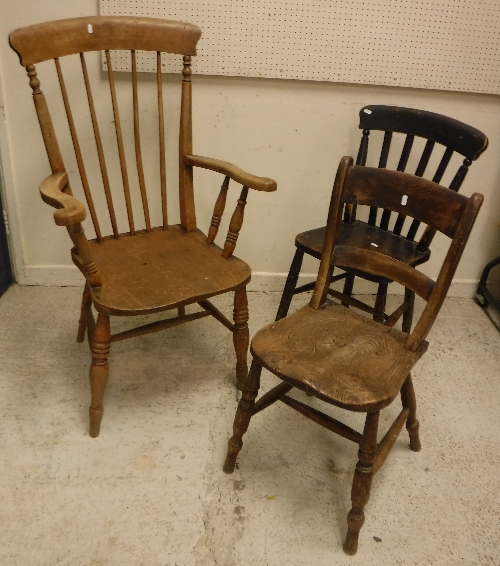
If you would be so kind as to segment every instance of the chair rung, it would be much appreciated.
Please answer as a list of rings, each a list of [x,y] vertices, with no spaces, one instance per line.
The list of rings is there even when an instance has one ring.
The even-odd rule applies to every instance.
[[[363,435],[339,421],[288,396],[283,394],[278,398],[283,402],[289,406],[315,422],[347,439],[359,444]]]
[[[349,305],[359,309],[370,314],[375,314],[375,309],[349,296],[337,291],[329,289],[328,294]],[[389,319],[388,315],[384,313],[383,315],[384,319]]]
[[[208,316],[212,314],[209,310],[203,311],[187,315],[155,322],[137,327],[120,333],[115,334],[110,337],[110,342],[114,342],[129,338],[143,335],[166,329],[188,322]]]
[[[295,289],[293,293],[294,295],[297,294],[313,290],[316,284],[316,281],[308,283],[307,283],[296,288]],[[347,274],[348,273],[343,273],[332,277],[330,281],[330,285],[332,283],[346,278]]]
[[[394,422],[384,436],[378,446],[373,467],[373,473],[375,474],[381,467],[385,461],[399,435],[403,426],[407,419],[411,409],[405,408],[400,413]]]

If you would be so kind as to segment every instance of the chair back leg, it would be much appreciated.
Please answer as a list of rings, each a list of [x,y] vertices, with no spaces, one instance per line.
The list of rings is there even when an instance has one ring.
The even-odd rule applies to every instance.
[[[409,374],[404,383],[401,390],[401,398],[403,407],[408,408],[410,412],[406,422],[406,426],[410,439],[410,446],[411,450],[417,452],[421,450],[421,445],[419,437],[419,422],[416,417],[416,398],[412,382],[411,374]]]
[[[296,288],[303,260],[304,252],[297,248],[289,271],[275,320],[279,320],[286,317]]]

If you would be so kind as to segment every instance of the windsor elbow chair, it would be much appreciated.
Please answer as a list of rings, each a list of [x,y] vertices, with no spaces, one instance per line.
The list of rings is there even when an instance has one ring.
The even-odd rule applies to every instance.
[[[225,473],[232,473],[251,417],[279,400],[319,424],[359,445],[358,462],[355,469],[352,490],[352,508],[347,517],[348,530],[343,549],[348,554],[356,554],[359,534],[364,521],[364,508],[368,500],[372,478],[385,461],[405,423],[410,437],[410,449],[420,451],[419,425],[416,415],[416,401],[410,371],[428,347],[426,338],[444,300],[483,199],[477,192],[469,198],[432,182],[401,172],[352,165],[352,158],[343,158],[338,170],[331,199],[319,272],[312,298],[309,304],[291,315],[269,325],[257,332],[251,343],[252,363],[237,410],[224,468]],[[435,281],[411,266],[371,248],[345,246],[341,237],[343,209],[357,204],[380,207],[418,220],[447,236],[451,241],[445,258]],[[391,317],[382,324],[326,299],[334,264],[346,269],[354,268],[373,275],[389,278],[422,297],[427,303],[411,334],[394,328],[397,317]],[[367,413],[363,433],[287,395],[295,387],[325,402],[350,411]],[[377,442],[377,431],[380,411],[389,405],[400,393],[403,409],[381,440]],[[259,388],[262,366],[282,380],[280,384],[266,393],[255,403]]]
[[[85,17],[44,23],[16,30],[10,34],[10,43],[28,74],[34,102],[52,172],[40,185],[41,199],[58,210],[54,211],[55,224],[66,227],[73,243],[72,259],[87,280],[83,294],[77,341],[83,341],[86,332],[91,346],[92,362],[90,370],[91,401],[90,410],[90,436],[98,437],[103,413],[103,397],[107,379],[110,343],[163,329],[211,315],[232,331],[237,360],[236,375],[239,386],[247,376],[248,326],[246,286],[251,276],[251,267],[233,255],[241,225],[249,188],[261,191],[275,191],[277,186],[273,180],[252,175],[227,162],[193,155],[192,132],[191,57],[195,54],[201,31],[197,26],[187,23],[140,17]],[[179,194],[180,224],[169,224],[167,209],[166,139],[162,78],[162,52],[183,55],[179,147]],[[67,171],[35,64],[53,59],[82,184],[96,237],[88,240],[81,225],[86,216],[86,207],[73,196]],[[137,51],[152,51],[156,62],[157,110],[159,151],[156,178],[147,180],[142,156]],[[114,49],[130,52],[132,105],[127,108],[133,131],[136,165],[135,176],[127,169],[126,136],[120,120],[119,93],[113,70]],[[224,177],[207,236],[197,228],[193,187],[193,167],[199,167],[221,173]],[[81,85],[87,95],[90,118],[83,133],[81,112],[74,116],[60,58],[75,60],[81,68]],[[178,308],[176,316],[111,335],[110,316],[132,316],[165,311]],[[214,243],[224,209],[230,180],[243,185],[223,248]],[[103,52],[109,85],[108,93],[95,95],[85,54],[92,51]],[[234,290],[234,323],[230,322],[208,299],[213,296]],[[147,185],[159,185],[158,209],[161,201],[161,224],[154,228]],[[96,202],[96,190],[108,207],[110,234],[106,234]],[[111,149],[105,145],[102,129],[111,122],[115,123],[116,145]],[[96,108],[101,96],[111,97],[112,116],[103,119]],[[128,230],[119,231],[120,216],[115,212],[118,197],[126,211]],[[93,130],[96,154],[84,154],[82,149],[89,144],[80,141],[84,135],[90,136]],[[114,176],[108,172],[111,152],[119,158],[114,168],[121,173]],[[92,168],[101,172],[98,188],[89,181]],[[203,310],[186,315],[184,306],[197,303]],[[124,193],[117,196],[120,175]],[[134,200],[134,176],[136,193],[141,195]],[[92,305],[98,313],[95,321]]]
[[[379,105],[372,105],[361,108],[359,126],[363,133],[355,165],[364,166],[367,161],[370,131],[383,131],[384,135],[378,167],[383,168],[387,167],[394,135],[403,134],[405,139],[397,167],[398,172],[406,170],[416,137],[424,138],[426,142],[415,171],[415,176],[422,177],[425,173],[437,144],[445,148],[432,179],[436,183],[440,183],[455,152],[465,157],[448,188],[458,192],[472,162],[478,158],[488,145],[488,139],[482,132],[455,119],[431,112],[407,108]],[[408,265],[416,266],[428,261],[434,233],[433,228],[426,228],[417,240],[417,234],[421,223],[417,220],[408,223],[404,234],[406,215],[402,212],[395,217],[390,211],[374,206],[370,206],[366,222],[357,218],[357,204],[347,207],[340,236],[343,245],[358,247],[377,246],[377,250]],[[332,275],[331,283],[344,279],[343,293],[330,289],[330,295],[342,300],[344,306],[354,306],[373,315],[374,320],[382,322],[391,316],[385,313],[387,292],[391,280],[386,277],[374,276],[354,266],[337,275]],[[287,315],[293,296],[314,289],[314,282],[296,287],[305,253],[320,260],[324,242],[325,226],[297,234],[295,241],[296,250],[286,281],[276,317],[276,321]],[[378,284],[375,304],[371,306],[352,297],[355,276]],[[412,326],[414,293],[406,288],[404,301],[398,309],[403,310],[403,329],[408,333]]]

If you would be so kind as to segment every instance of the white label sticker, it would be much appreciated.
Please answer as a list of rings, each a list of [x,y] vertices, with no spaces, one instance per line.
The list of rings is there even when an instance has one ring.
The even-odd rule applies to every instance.
[[[364,109],[364,113],[371,114],[372,114],[372,111],[368,109]]]
[[[93,33],[93,28],[92,24],[88,24],[88,33]]]
[[[372,246],[377,247],[378,247],[378,244],[374,243],[371,243]]]
[[[401,202],[401,203],[404,207],[407,203],[408,199],[408,195],[403,195]]]

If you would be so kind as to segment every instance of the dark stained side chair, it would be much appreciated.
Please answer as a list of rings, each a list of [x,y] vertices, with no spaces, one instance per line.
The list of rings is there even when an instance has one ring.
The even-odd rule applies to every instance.
[[[459,190],[471,164],[487,147],[488,139],[482,132],[457,120],[439,114],[415,109],[381,105],[370,105],[361,109],[359,127],[363,132],[356,164],[364,166],[367,160],[370,131],[385,131],[378,167],[386,169],[394,133],[406,135],[402,151],[397,166],[397,171],[405,171],[416,136],[427,140],[415,171],[415,176],[424,177],[433,151],[439,151],[437,146],[444,146],[444,152],[431,181],[440,183],[455,151],[465,158],[449,186],[454,192]],[[378,206],[370,206],[367,221],[356,219],[357,203],[346,208],[339,241],[344,245],[365,248],[377,246],[378,251],[413,267],[428,261],[434,232],[432,228],[426,228],[417,241],[416,236],[420,226],[420,220],[407,221],[404,210],[396,215]],[[354,266],[340,274],[332,276],[332,282],[344,279],[343,294],[331,289],[329,294],[341,299],[343,304],[357,307],[373,315],[374,320],[382,322],[390,316],[385,313],[388,284],[392,279],[370,274]],[[276,320],[286,317],[293,295],[314,289],[315,282],[296,287],[305,253],[320,260],[325,236],[325,226],[298,234],[295,240],[296,251],[291,265],[278,310]],[[378,287],[374,307],[351,297],[356,276],[376,283]],[[408,332],[412,325],[414,293],[407,288],[404,302],[399,308],[404,310],[403,329]]]
[[[90,370],[91,401],[90,410],[90,436],[98,437],[103,413],[103,397],[108,375],[108,358],[112,342],[168,328],[211,315],[232,332],[236,356],[236,375],[239,386],[248,374],[247,357],[249,338],[246,286],[251,276],[250,266],[232,255],[242,225],[248,190],[275,191],[277,185],[272,179],[256,177],[224,161],[193,155],[192,131],[191,56],[195,55],[201,30],[193,24],[150,18],[118,17],[86,17],[49,22],[15,30],[10,35],[10,43],[26,69],[52,172],[40,185],[41,199],[58,210],[54,211],[55,224],[66,227],[73,244],[72,259],[86,280],[77,340],[83,342],[86,331],[91,346],[92,362]],[[173,160],[179,164],[179,194],[180,224],[169,224],[167,209],[167,164],[162,72],[162,53],[179,54],[179,67],[182,71],[179,153]],[[81,224],[87,215],[85,206],[73,196],[62,150],[69,150],[58,140],[35,64],[50,60],[54,62],[63,102],[57,108],[57,96],[53,93],[51,109],[66,115],[80,179],[96,237],[88,241]],[[224,177],[207,236],[197,228],[192,171],[195,166],[221,173]],[[155,130],[141,137],[137,51],[150,51],[156,66],[156,107],[149,105],[147,111],[158,119]],[[128,317],[176,309],[179,315],[110,335],[110,316]],[[125,111],[113,70],[114,50],[125,50],[131,67],[129,92],[132,102]],[[243,186],[222,248],[214,243],[225,205],[230,179]],[[76,105],[62,69],[72,66],[78,71],[75,87],[87,94],[88,107],[72,113]],[[213,296],[234,291],[234,323],[230,322],[208,299]],[[101,66],[100,52],[104,53],[108,80],[91,81],[86,52],[99,52],[91,61]],[[142,141],[158,138],[159,152],[142,157]],[[109,101],[110,115],[99,115],[100,96]],[[202,309],[186,315],[184,307],[196,303]],[[118,175],[111,175],[110,156],[114,157]],[[161,222],[154,227],[152,218],[157,209]],[[144,165],[154,162],[156,177]],[[126,212],[126,220],[117,213],[120,208]],[[127,136],[126,123],[134,124]],[[132,159],[135,151],[135,166],[129,166]],[[92,305],[98,313],[95,322]],[[127,138],[132,151],[127,153]],[[106,204],[99,208],[99,200]]]
[[[343,158],[337,173],[331,200],[319,273],[310,303],[291,315],[269,325],[257,332],[251,343],[253,361],[234,420],[233,435],[229,441],[224,471],[232,474],[242,443],[242,436],[247,431],[251,417],[279,400],[321,425],[359,445],[358,458],[352,488],[352,508],[347,517],[348,529],[343,550],[348,554],[356,554],[359,533],[364,521],[364,508],[368,500],[373,475],[380,469],[405,423],[410,437],[410,449],[420,451],[415,395],[410,374],[411,369],[428,348],[426,338],[442,305],[483,200],[482,195],[476,193],[468,198],[437,184],[406,173],[352,165],[352,158]],[[340,236],[344,209],[356,204],[378,207],[410,217],[446,235],[450,240],[448,251],[435,281],[411,266],[371,248],[344,246]],[[427,302],[423,311],[411,334],[393,328],[397,317],[391,317],[383,324],[361,315],[326,298],[334,264],[346,269],[360,269],[369,274],[388,278],[411,290]],[[351,411],[366,413],[365,427],[362,433],[286,394],[295,387],[327,403]],[[400,393],[403,409],[379,442],[377,432],[380,411],[393,402]],[[283,381],[255,402],[260,385],[260,376],[263,366]]]

